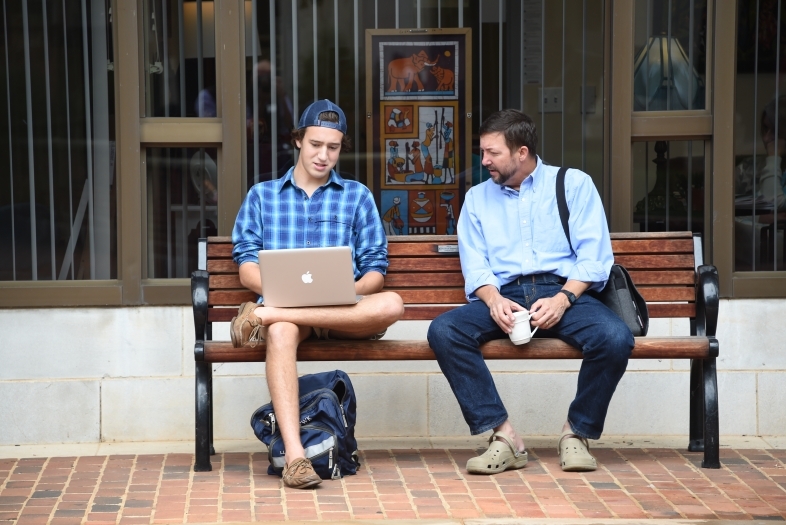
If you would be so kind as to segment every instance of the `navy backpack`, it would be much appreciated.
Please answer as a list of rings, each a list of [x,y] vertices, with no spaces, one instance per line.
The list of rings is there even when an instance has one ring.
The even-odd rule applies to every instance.
[[[311,460],[314,470],[323,479],[337,479],[349,474],[354,474],[360,465],[357,453],[357,443],[353,433],[356,419],[356,400],[354,390],[348,375],[341,370],[335,371],[306,375],[299,378],[301,439],[307,458]],[[284,446],[273,409],[272,403],[268,403],[255,411],[251,418],[251,425],[255,434],[268,448],[268,456],[270,463],[268,474],[281,476],[285,465],[285,453]]]

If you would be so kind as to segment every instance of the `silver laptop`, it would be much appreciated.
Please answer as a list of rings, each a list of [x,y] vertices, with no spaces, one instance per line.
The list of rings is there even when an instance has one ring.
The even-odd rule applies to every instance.
[[[268,250],[259,251],[259,264],[265,306],[282,307],[299,307],[356,304],[361,297],[355,294],[355,283],[350,247],[338,247]]]

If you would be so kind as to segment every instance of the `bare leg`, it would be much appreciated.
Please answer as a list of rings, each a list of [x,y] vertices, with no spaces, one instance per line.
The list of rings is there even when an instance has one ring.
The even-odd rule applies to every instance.
[[[506,435],[515,443],[516,447],[519,452],[525,452],[525,445],[522,439],[516,432],[509,420],[506,420],[503,424],[493,429],[495,433],[500,432]]]
[[[343,306],[296,308],[259,307],[253,312],[259,319],[261,324],[269,327],[277,323],[289,323],[303,327],[317,327],[330,329],[332,334],[339,338],[354,339],[366,338],[380,333],[400,318],[403,313],[403,302],[398,294],[391,292],[382,292],[366,296],[355,305]]]
[[[286,322],[280,322],[268,326],[266,341],[266,377],[276,416],[276,420],[282,436],[286,453],[285,460],[288,465],[297,458],[304,457],[305,453],[300,438],[298,379],[296,361],[297,348],[298,344],[309,336],[311,331],[309,327],[300,327],[294,324]]]

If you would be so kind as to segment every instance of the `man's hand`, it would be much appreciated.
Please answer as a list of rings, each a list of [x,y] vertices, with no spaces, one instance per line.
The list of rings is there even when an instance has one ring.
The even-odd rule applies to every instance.
[[[536,327],[547,329],[556,325],[561,319],[567,309],[571,305],[566,295],[558,292],[555,296],[547,298],[542,298],[535,302],[530,310],[531,318],[531,324]]]
[[[475,291],[475,295],[485,303],[489,308],[491,317],[505,333],[511,333],[513,329],[515,319],[512,312],[527,310],[524,307],[502,296],[494,286],[486,285]]]
[[[535,302],[530,309],[531,319],[531,325],[545,329],[553,328],[561,319],[565,312],[571,305],[567,296],[563,293],[559,292],[551,298],[542,298]],[[568,280],[563,289],[571,292],[578,298],[589,288],[591,283],[574,280]]]

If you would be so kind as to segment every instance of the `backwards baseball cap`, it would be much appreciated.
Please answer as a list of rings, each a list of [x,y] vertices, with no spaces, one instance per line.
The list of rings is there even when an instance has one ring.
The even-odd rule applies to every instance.
[[[340,131],[346,135],[347,131],[347,124],[345,115],[341,108],[329,100],[319,100],[313,103],[306,108],[301,115],[298,125],[298,129],[302,129],[312,126],[325,127],[335,129]],[[333,122],[319,119],[319,115],[325,112],[335,112],[338,116],[338,122]]]

